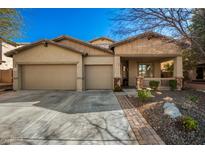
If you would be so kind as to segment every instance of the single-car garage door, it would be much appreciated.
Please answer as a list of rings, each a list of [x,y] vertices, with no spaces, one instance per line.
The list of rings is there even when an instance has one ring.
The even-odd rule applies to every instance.
[[[112,65],[87,65],[89,66],[85,66],[85,67],[86,89],[90,90],[104,89],[112,89],[112,83],[113,85],[112,79],[113,81],[113,76]]]
[[[42,89],[65,90],[76,90],[76,65],[40,65],[34,64],[36,65],[22,65],[22,89]]]

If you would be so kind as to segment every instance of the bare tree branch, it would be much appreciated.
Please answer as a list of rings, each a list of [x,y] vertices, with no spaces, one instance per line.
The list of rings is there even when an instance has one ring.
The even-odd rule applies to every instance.
[[[167,35],[167,34],[177,39],[182,38],[188,41],[197,48],[199,52],[205,55],[205,50],[197,40],[198,36],[195,35],[191,33],[192,16],[197,14],[199,16],[205,20],[205,15],[201,13],[202,12],[197,9],[179,8],[148,8],[144,9],[140,8],[135,8],[131,9],[121,9],[113,19],[115,24],[113,31],[115,35],[116,34],[120,36],[125,35],[131,35],[141,33],[147,31],[155,31]]]

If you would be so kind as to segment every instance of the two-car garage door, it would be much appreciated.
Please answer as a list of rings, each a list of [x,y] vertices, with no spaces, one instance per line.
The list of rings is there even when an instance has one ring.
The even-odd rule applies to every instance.
[[[22,89],[44,89],[63,90],[76,90],[76,65],[46,65],[40,65],[34,64],[36,65],[22,65]]]

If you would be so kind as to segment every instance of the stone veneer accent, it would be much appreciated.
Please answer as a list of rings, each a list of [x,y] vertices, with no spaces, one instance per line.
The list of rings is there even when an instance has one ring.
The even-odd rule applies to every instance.
[[[137,77],[136,78],[136,89],[142,89],[143,87],[143,77],[139,77],[141,76]]]
[[[118,87],[117,86],[121,88],[121,78],[114,78],[114,87]]]
[[[177,86],[177,90],[182,90],[183,84],[183,78],[181,77],[176,77]]]

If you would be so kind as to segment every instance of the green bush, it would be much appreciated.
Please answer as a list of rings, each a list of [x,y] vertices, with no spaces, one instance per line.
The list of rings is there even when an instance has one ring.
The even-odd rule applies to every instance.
[[[177,81],[175,80],[169,80],[169,85],[171,90],[175,90],[177,87]]]
[[[188,99],[193,103],[197,103],[198,101],[198,97],[196,96],[188,96]]]
[[[147,100],[152,97],[151,91],[148,89],[144,89],[136,91],[138,92],[138,96],[140,100],[144,102],[146,100]]]
[[[121,86],[117,85],[115,85],[114,88],[114,92],[121,92],[122,90]]]
[[[151,89],[156,90],[157,90],[159,85],[159,81],[157,81],[153,80],[149,82],[149,85]]]
[[[186,116],[181,119],[181,124],[184,130],[188,131],[192,131],[197,129],[198,125],[198,122],[196,120],[189,116]]]

